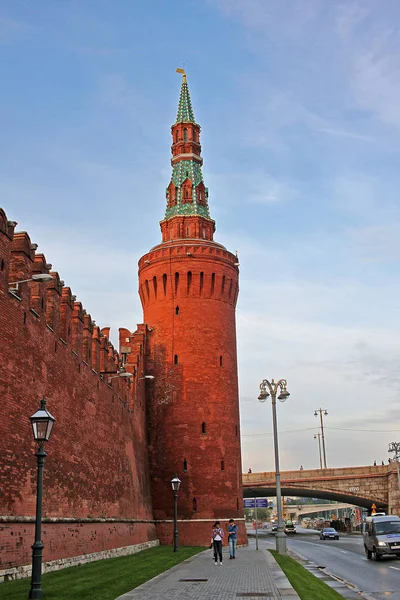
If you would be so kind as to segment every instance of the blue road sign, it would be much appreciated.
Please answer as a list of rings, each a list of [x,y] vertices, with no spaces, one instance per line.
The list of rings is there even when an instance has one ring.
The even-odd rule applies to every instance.
[[[257,508],[268,508],[268,500],[265,498],[257,498],[256,500]]]
[[[244,499],[244,508],[256,508],[254,507],[261,508],[268,508],[269,505],[267,499],[263,498],[259,498],[255,499]]]

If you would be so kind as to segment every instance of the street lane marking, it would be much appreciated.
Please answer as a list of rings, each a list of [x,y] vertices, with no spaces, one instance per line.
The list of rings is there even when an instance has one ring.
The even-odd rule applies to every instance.
[[[392,566],[390,566],[388,567],[399,571],[400,571],[400,568]]]
[[[340,550],[341,553],[348,554],[348,551],[342,550]]]

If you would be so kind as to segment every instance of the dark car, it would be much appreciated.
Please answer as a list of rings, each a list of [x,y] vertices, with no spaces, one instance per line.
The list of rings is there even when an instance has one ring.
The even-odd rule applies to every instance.
[[[339,540],[339,534],[334,528],[330,527],[326,528],[323,528],[320,533],[320,538],[321,540],[330,539],[335,539]]]
[[[273,524],[271,530],[272,533],[276,533],[278,530],[278,526],[277,524]]]

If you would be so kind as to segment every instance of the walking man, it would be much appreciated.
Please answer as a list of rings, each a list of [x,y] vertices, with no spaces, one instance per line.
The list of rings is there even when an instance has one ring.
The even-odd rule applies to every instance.
[[[236,558],[235,554],[236,552],[237,536],[238,527],[235,523],[233,518],[232,517],[229,521],[228,528],[227,527],[228,532],[228,536],[229,548],[230,559],[234,559]]]

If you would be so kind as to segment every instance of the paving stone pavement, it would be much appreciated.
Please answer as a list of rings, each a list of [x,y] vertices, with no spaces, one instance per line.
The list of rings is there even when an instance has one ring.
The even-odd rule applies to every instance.
[[[224,549],[223,558],[223,566],[215,566],[211,550],[207,550],[189,559],[131,591],[121,596],[116,600],[282,600],[298,600],[298,596],[270,553],[265,550],[257,550],[247,547],[237,549],[237,557],[234,561],[229,559],[228,549]]]

